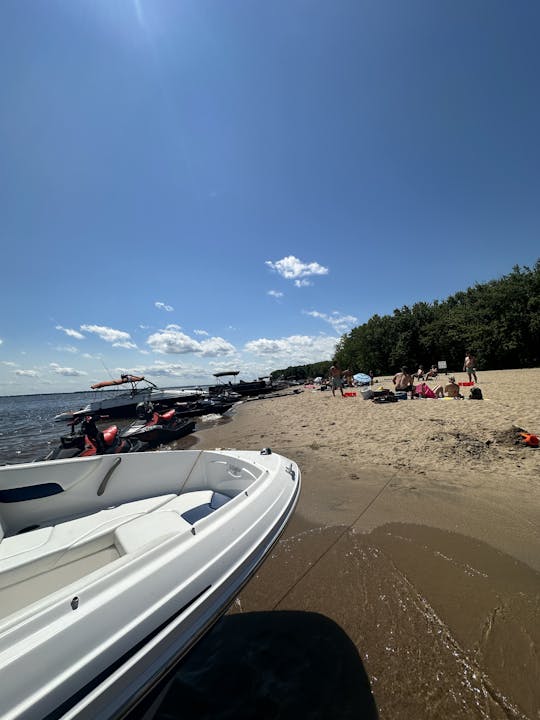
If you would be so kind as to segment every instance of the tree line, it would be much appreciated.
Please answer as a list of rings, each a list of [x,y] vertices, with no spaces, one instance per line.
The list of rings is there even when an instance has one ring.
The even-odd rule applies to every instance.
[[[444,359],[450,371],[461,370],[465,353],[469,350],[476,358],[478,367],[484,370],[540,366],[540,258],[532,268],[515,266],[511,273],[500,278],[460,291],[443,301],[421,302],[394,310],[392,315],[374,315],[365,323],[352,329],[339,340],[333,360],[356,373],[373,371],[376,375],[393,374],[403,365],[415,370],[421,363],[425,368]],[[272,377],[293,377],[299,379],[327,375],[331,361],[273,371]]]

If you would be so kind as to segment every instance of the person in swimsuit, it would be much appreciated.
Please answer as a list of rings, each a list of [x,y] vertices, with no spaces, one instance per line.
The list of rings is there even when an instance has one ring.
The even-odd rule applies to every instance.
[[[468,350],[465,357],[463,371],[467,372],[469,381],[471,381],[474,377],[474,382],[478,383],[475,366],[476,362],[474,355],[472,355]]]
[[[407,392],[413,390],[413,377],[411,376],[407,367],[403,366],[400,373],[398,373],[393,377],[392,382],[394,383],[396,391],[403,391]]]
[[[462,397],[459,386],[456,382],[455,377],[451,376],[449,379],[449,383],[444,388],[444,393],[447,397],[456,398],[460,398]]]
[[[341,375],[341,371],[338,364],[335,364],[330,367],[330,378],[332,393],[333,396],[335,396],[335,390],[339,388],[342,397],[343,397],[342,380]]]

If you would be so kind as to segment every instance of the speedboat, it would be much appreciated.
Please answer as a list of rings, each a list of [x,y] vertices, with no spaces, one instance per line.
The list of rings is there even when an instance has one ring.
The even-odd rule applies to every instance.
[[[124,717],[154,687],[227,608],[277,542],[299,499],[301,480],[297,464],[268,449],[260,451],[170,451],[58,460],[0,467],[0,716],[5,720],[32,720],[40,718],[99,719]]]
[[[248,382],[241,380],[234,383],[230,381],[226,384],[222,378],[230,377],[235,378],[239,375],[239,371],[224,371],[215,373],[214,376],[217,379],[218,385],[209,386],[208,391],[210,396],[221,395],[228,391],[239,395],[242,397],[259,395],[274,391],[271,379],[267,377],[261,377],[257,380]]]
[[[161,389],[143,376],[124,374],[118,379],[104,381],[91,385],[91,389],[98,391],[95,398],[84,407],[75,411],[62,412],[53,419],[57,421],[69,421],[81,416],[102,414],[108,417],[127,417],[134,416],[137,404],[150,401],[164,407],[168,407],[179,401],[195,401],[205,396],[201,388],[191,389],[184,388],[168,389]],[[126,386],[130,389],[122,388],[115,392],[109,392],[112,387]]]

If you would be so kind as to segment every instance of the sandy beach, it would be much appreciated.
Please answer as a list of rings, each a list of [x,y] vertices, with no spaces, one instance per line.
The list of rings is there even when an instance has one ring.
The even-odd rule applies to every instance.
[[[540,451],[516,443],[516,426],[539,434],[538,394],[540,369],[478,372],[485,400],[411,400],[379,406],[358,396],[342,398],[319,390],[242,403],[231,420],[197,434],[197,448],[261,449],[266,446],[295,460],[302,470],[303,491],[294,517],[272,554],[239,597],[230,613],[200,645],[215,643],[237,615],[245,615],[244,635],[252,644],[234,657],[264,672],[266,690],[251,691],[258,709],[262,698],[292,692],[283,676],[260,660],[275,653],[276,621],[281,617],[295,655],[288,660],[297,668],[302,646],[309,655],[309,685],[299,694],[316,691],[317,709],[313,714],[283,710],[253,715],[259,717],[375,717],[367,695],[361,701],[357,691],[369,681],[379,717],[390,720],[427,718],[540,718]],[[343,659],[351,654],[330,654],[338,646],[327,626],[318,634],[316,618],[327,622],[355,646],[358,668]],[[259,617],[257,641],[250,633],[249,617]],[[352,681],[337,685],[336,666]],[[375,386],[392,387],[390,378],[378,378]],[[287,654],[280,644],[279,660],[287,666]],[[319,655],[313,647],[313,636],[319,637]],[[268,621],[266,634],[260,622],[261,613]],[[334,672],[327,672],[329,656]]]

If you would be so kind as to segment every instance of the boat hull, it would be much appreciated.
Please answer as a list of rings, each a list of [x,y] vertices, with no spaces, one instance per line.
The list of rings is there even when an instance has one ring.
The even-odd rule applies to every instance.
[[[32,533],[48,534],[55,513],[63,517],[75,514],[75,520],[68,522],[70,539],[66,550],[59,549],[58,561],[70,570],[65,554],[74,553],[73,562],[91,542],[106,542],[89,536],[87,528],[77,541],[75,529],[95,520],[95,532],[102,533],[112,524],[111,536],[121,556],[71,582],[62,577],[55,592],[25,607],[20,591],[12,597],[15,611],[0,621],[0,669],[4,689],[0,697],[0,716],[12,718],[110,718],[123,716],[163,677],[228,607],[279,538],[298,501],[301,481],[298,466],[280,455],[251,452],[171,451],[167,452],[10,466],[0,470],[0,513],[7,537],[1,541],[0,550],[11,541],[21,546],[12,558],[0,559],[0,580],[14,570],[20,574],[24,569],[24,555],[32,541]],[[229,499],[200,517],[202,505],[177,515],[194,496],[211,491]],[[132,519],[133,504],[162,503]],[[60,488],[52,498],[39,496],[55,483]],[[20,529],[38,524],[38,529],[19,535]],[[140,499],[150,485],[153,498]],[[87,512],[100,507],[99,517]],[[43,553],[43,538],[36,553]],[[5,599],[0,588],[0,608]]]

